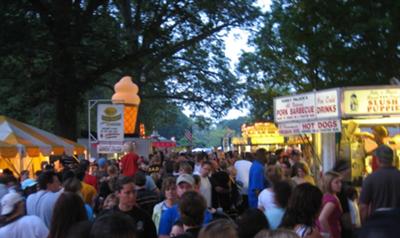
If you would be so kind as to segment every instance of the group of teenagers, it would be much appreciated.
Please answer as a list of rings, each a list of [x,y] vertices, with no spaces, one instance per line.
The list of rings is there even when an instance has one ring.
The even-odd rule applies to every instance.
[[[19,179],[9,172],[0,175],[0,237],[66,238],[71,237],[101,237],[158,238],[175,237],[202,238],[215,237],[219,238],[308,237],[329,237],[333,238],[360,237],[394,237],[396,226],[399,217],[397,209],[400,204],[400,173],[393,165],[393,151],[388,146],[381,146],[375,151],[381,168],[369,176],[364,182],[361,192],[351,184],[349,177],[351,168],[349,161],[338,160],[332,170],[315,180],[299,150],[269,152],[262,148],[253,153],[245,153],[240,155],[236,152],[221,153],[173,154],[157,152],[146,158],[138,156],[132,143],[120,160],[96,159],[67,164],[57,172],[50,164],[35,174],[35,179],[29,178],[29,173],[22,173]]]

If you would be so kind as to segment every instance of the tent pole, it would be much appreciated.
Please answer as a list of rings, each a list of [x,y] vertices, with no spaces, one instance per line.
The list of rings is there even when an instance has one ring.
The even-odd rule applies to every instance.
[[[20,174],[14,165],[10,160],[9,158],[4,158],[11,168],[13,170],[14,170],[15,173],[19,176],[20,176]]]

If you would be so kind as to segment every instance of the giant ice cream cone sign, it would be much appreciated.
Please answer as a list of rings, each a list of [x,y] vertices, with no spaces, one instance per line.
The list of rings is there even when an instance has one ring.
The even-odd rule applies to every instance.
[[[133,83],[131,77],[125,75],[119,82],[114,85],[115,92],[112,98],[113,103],[119,103],[125,105],[124,110],[124,134],[134,134],[135,130],[137,115],[140,102],[140,99],[138,95],[139,90],[137,85]]]

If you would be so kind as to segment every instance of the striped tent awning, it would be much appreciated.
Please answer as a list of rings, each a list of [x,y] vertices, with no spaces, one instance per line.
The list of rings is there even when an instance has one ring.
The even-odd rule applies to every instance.
[[[37,157],[40,153],[45,156],[52,155],[58,155],[67,154],[65,155],[83,154],[85,150],[85,147],[74,142],[40,129],[4,116],[0,116],[0,157],[14,157],[18,153],[24,154],[30,157]]]

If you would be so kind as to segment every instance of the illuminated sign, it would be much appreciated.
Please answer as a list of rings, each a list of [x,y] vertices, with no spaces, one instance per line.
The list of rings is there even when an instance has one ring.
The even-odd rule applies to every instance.
[[[284,142],[284,137],[279,135],[274,135],[272,136],[254,137],[251,138],[251,144],[270,144],[283,144]]]
[[[247,139],[242,137],[233,137],[232,140],[232,144],[237,145],[247,145],[248,143],[247,144]]]
[[[343,112],[344,116],[350,116],[373,115],[393,115],[400,114],[400,87],[391,86],[389,87],[376,87],[372,88],[370,87],[362,89],[358,88],[352,88],[344,89],[343,94]]]
[[[250,137],[266,135],[278,133],[278,129],[274,123],[264,122],[266,123],[260,122],[258,123],[256,123],[252,126],[248,126],[245,124],[242,125],[241,129],[242,133],[242,137]]]

